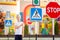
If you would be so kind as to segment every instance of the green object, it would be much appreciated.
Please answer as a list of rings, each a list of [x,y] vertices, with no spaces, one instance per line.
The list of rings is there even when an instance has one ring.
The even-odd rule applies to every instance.
[[[58,24],[56,21],[55,26],[55,35],[58,35],[59,31]]]
[[[27,24],[25,25],[24,34],[27,35],[28,35],[28,25]]]
[[[52,21],[49,21],[48,25],[49,24],[51,23],[52,25]]]
[[[41,35],[48,35],[48,32],[46,28],[43,28],[41,33],[43,34]]]
[[[14,35],[15,34],[14,29],[9,29],[9,33],[10,35]]]
[[[34,0],[34,4],[38,4],[38,0]]]
[[[51,29],[52,28],[48,28],[48,33]]]

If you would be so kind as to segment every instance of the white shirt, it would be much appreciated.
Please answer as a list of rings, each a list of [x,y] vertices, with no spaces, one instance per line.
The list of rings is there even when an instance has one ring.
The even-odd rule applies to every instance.
[[[15,35],[22,35],[22,30],[23,26],[20,26],[17,30],[16,28]],[[16,21],[15,26],[18,26],[24,23],[22,22],[17,22]]]

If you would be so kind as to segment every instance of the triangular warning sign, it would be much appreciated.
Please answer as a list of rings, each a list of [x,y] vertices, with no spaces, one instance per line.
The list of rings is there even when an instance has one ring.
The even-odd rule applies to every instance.
[[[32,17],[33,18],[41,19],[41,16],[40,16],[38,11],[37,8]]]

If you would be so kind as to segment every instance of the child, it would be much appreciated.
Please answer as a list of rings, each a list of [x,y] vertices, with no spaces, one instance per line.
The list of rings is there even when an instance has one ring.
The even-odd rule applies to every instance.
[[[22,36],[23,26],[24,26],[23,22],[20,21],[20,17],[21,16],[17,15],[17,22],[15,24],[15,30],[16,28],[15,35],[15,40],[22,40]]]

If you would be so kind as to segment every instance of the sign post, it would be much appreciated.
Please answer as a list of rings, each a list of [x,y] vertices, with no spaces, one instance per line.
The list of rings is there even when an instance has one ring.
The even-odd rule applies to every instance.
[[[52,19],[52,22],[53,26],[52,24],[53,28],[52,26],[53,30],[52,32],[54,36],[55,33],[54,30],[54,19]]]
[[[52,26],[53,30],[52,32],[53,34],[54,35],[55,35],[54,32],[55,34],[54,29],[54,18],[57,18],[60,14],[60,7],[57,2],[50,2],[46,7],[46,12],[48,15],[49,16],[52,18],[53,28]]]
[[[36,8],[31,8],[30,19],[31,21],[35,21],[35,28],[36,40],[37,40],[37,36],[39,33],[39,29],[38,31],[39,27],[39,22],[37,21],[42,21],[42,9],[37,7],[36,5]]]
[[[38,33],[39,24],[38,21],[42,21],[42,9],[40,8],[31,8],[30,19],[31,21],[35,21],[36,22],[35,25],[35,34],[39,34]]]

